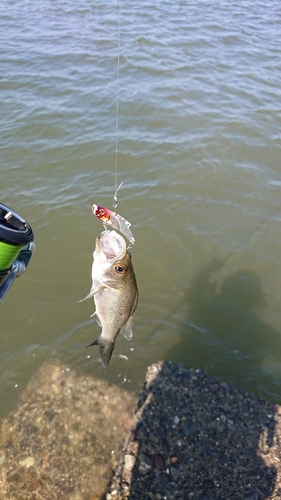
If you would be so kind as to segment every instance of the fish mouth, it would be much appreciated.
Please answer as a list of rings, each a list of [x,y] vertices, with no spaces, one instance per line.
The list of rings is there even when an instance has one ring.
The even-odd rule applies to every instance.
[[[105,230],[97,237],[96,244],[96,250],[98,258],[100,262],[111,261],[118,259],[122,259],[126,252],[126,243],[123,237],[114,230]]]

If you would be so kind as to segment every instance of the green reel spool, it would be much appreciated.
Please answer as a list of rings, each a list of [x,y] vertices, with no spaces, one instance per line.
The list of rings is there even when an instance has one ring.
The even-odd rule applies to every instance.
[[[0,242],[0,272],[9,269],[18,255],[20,251],[23,247],[18,247],[6,243]]]
[[[22,249],[34,240],[33,232],[29,224],[20,216],[6,206],[0,203],[0,274],[10,269],[13,263]]]

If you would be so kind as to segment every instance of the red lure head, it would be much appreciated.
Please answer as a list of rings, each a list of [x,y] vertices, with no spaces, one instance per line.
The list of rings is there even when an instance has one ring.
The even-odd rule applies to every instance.
[[[95,204],[92,206],[92,210],[95,216],[100,220],[105,223],[109,221],[110,219],[110,214],[108,209],[102,207]]]

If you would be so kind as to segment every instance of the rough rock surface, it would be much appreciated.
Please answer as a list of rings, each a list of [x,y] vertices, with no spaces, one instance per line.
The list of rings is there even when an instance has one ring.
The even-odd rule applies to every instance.
[[[146,380],[135,415],[133,425],[122,454],[120,463],[107,493],[107,500],[146,500],[150,499],[185,500],[250,500],[281,499],[281,407],[273,404],[204,375],[201,371],[189,369],[177,364],[160,362],[148,368]]]
[[[160,362],[148,368],[145,384],[137,404],[137,397],[117,386],[110,386],[107,382],[84,376],[77,376],[76,372],[58,364],[44,364],[22,395],[17,410],[3,420],[0,432],[0,500],[148,500],[281,500],[281,407],[268,402],[203,374],[178,364]],[[133,407],[137,407],[133,418]]]
[[[83,376],[77,376],[76,372],[58,364],[44,364],[22,395],[16,412],[12,413],[2,422],[0,434],[0,500],[96,500],[103,498],[107,486],[118,463],[124,440],[130,427],[137,398],[128,392],[116,386],[110,386],[107,382]]]

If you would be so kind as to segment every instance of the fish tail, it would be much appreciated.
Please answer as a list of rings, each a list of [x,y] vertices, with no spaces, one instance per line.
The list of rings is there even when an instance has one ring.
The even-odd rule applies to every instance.
[[[115,344],[115,342],[111,343],[107,343],[105,342],[100,338],[98,338],[91,344],[85,347],[88,347],[96,345],[100,346],[100,351],[101,361],[103,368],[107,367],[110,361]]]

